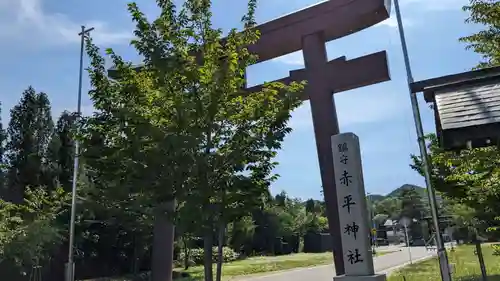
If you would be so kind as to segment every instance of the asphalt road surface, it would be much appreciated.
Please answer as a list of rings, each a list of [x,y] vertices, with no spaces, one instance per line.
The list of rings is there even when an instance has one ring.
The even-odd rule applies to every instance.
[[[269,275],[250,276],[243,278],[237,280],[241,281],[305,281],[303,280],[312,281],[332,281],[333,276],[335,275],[335,271],[333,265],[327,265],[325,266],[321,266],[309,268],[297,269],[273,273],[267,274]],[[408,248],[401,247],[401,251],[399,251],[374,258],[374,263],[375,271],[379,273],[386,273],[394,268],[408,263],[410,259],[409,258]],[[424,247],[411,247],[411,253],[413,261],[432,256],[436,254],[436,251],[429,251]]]

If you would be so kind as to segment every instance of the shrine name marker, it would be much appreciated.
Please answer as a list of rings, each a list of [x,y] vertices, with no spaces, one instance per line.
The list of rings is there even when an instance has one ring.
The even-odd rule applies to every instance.
[[[351,133],[336,134],[331,137],[332,148],[338,205],[339,211],[339,219],[342,232],[341,237],[343,252],[343,257],[345,268],[345,275],[334,277],[334,280],[343,281],[375,280],[378,281],[386,280],[385,275],[375,275],[369,235],[370,231],[362,170],[361,158],[359,140],[355,134]]]

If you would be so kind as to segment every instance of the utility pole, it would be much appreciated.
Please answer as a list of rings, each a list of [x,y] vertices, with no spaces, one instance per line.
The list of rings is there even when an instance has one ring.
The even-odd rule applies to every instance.
[[[68,258],[68,262],[66,265],[66,281],[74,281],[74,236],[75,228],[76,206],[77,184],[78,179],[79,161],[79,141],[75,139],[74,152],[74,165],[72,187],[71,215],[70,220],[70,225]],[[78,92],[77,101],[77,121],[81,116],[81,108],[82,86],[83,66],[83,62],[84,44],[85,38],[94,28],[85,29],[85,26],[81,26],[81,32],[77,34],[81,37],[80,53],[79,74]],[[77,125],[77,133],[79,132],[79,128]]]
[[[442,281],[452,281],[451,277],[446,250],[440,231],[438,216],[438,207],[435,192],[432,185],[430,169],[428,161],[428,155],[423,132],[423,128],[419,110],[417,95],[411,92],[410,85],[414,80],[411,69],[405,36],[403,26],[401,13],[399,4],[399,0],[394,0],[394,3],[397,20],[403,55],[406,69],[408,86],[417,136],[425,179],[434,227],[436,232],[436,240],[441,276]]]
[[[377,227],[376,223],[374,219],[375,217],[375,213],[373,200],[372,195],[371,193],[367,193],[368,204],[369,208],[370,224],[370,228],[371,228],[370,232],[372,235],[372,242],[371,240],[372,246],[372,253],[376,255],[376,250],[377,234],[377,230],[376,232]]]

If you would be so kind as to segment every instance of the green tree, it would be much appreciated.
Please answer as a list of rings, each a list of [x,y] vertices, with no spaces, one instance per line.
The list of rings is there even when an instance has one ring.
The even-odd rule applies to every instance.
[[[245,216],[238,221],[234,221],[228,225],[228,231],[227,229],[228,235],[229,245],[236,251],[241,252],[245,250],[244,248],[245,244],[250,243],[255,234],[255,230],[257,226],[252,216]]]
[[[52,182],[48,182],[45,178],[44,169],[48,149],[53,131],[53,123],[49,99],[45,93],[37,93],[31,86],[23,93],[20,103],[11,110],[11,117],[7,131],[8,135],[7,150],[8,170],[7,181],[9,192],[13,195],[13,199],[17,202],[22,202],[24,189],[29,186],[43,186],[52,185]]]
[[[177,11],[172,1],[157,1],[161,14],[155,21],[149,22],[134,3],[129,5],[129,11],[137,24],[133,44],[144,60],[143,68],[137,71],[110,50],[108,50],[121,81],[113,81],[106,77],[104,62],[97,47],[87,42],[87,52],[91,59],[90,75],[93,88],[90,94],[98,113],[84,121],[83,132],[85,145],[85,158],[94,182],[114,191],[112,196],[123,194],[135,194],[148,199],[151,205],[156,208],[155,241],[164,245],[153,245],[153,280],[164,280],[170,273],[163,260],[154,253],[164,254],[169,241],[163,238],[170,230],[162,226],[172,221],[172,212],[166,215],[165,204],[176,198],[179,208],[186,206],[198,206],[198,224],[204,226],[205,260],[205,279],[212,280],[212,251],[213,233],[216,223],[221,192],[236,173],[246,172],[259,181],[270,181],[273,177],[270,173],[275,164],[272,160],[284,137],[291,130],[286,124],[290,116],[290,111],[299,106],[298,83],[291,87],[276,83],[268,86],[261,92],[248,95],[242,90],[245,84],[245,68],[257,59],[245,48],[258,40],[258,32],[251,28],[254,24],[255,1],[249,1],[249,11],[244,18],[245,31],[232,30],[225,40],[221,40],[222,31],[211,28],[210,1],[193,1],[185,1],[183,8]]]
[[[377,214],[373,217],[373,221],[375,222],[377,226],[381,225],[385,223],[388,218],[389,220],[389,215],[385,214],[379,214],[381,213]]]
[[[74,151],[74,132],[76,124],[76,113],[71,113],[65,110],[60,116],[56,124],[55,131],[53,137],[57,149],[55,154],[56,156],[53,162],[57,164],[58,172],[57,178],[60,185],[67,191],[71,191],[72,185]]]
[[[500,214],[500,208],[498,205],[498,192],[500,192],[500,186],[498,182],[500,179],[500,170],[498,167],[498,159],[500,159],[500,150],[495,146],[458,151],[445,151],[439,147],[439,143],[435,135],[432,134],[425,137],[429,140],[428,144],[429,158],[432,166],[431,173],[431,179],[436,189],[457,203],[466,205],[470,208],[474,209],[479,220],[487,221],[491,221]],[[422,166],[420,157],[412,156],[413,161],[412,168],[422,174]]]
[[[306,213],[310,215],[310,219],[309,223],[307,227],[307,231],[316,232],[314,233],[319,233],[327,229],[328,229],[328,225],[326,217],[324,215],[324,209],[323,202],[316,200],[312,199],[308,199],[305,203],[305,209]]]
[[[6,175],[5,154],[5,149],[6,133],[3,127],[3,123],[1,117],[1,113],[2,111],[1,106],[2,104],[0,102],[0,198],[3,198],[2,199],[6,196],[5,191],[6,186],[5,185]]]
[[[394,220],[399,219],[399,217],[401,213],[401,198],[396,198],[390,197],[375,203],[374,206],[374,213],[375,215],[380,214],[385,214],[389,216],[389,219],[393,219]]]
[[[400,211],[401,209],[400,217],[407,217],[411,219],[415,219],[420,220],[422,219],[425,212],[421,195],[412,187],[402,190],[400,197],[401,199],[401,204]]]
[[[468,44],[467,48],[472,50],[482,56],[483,61],[478,64],[477,68],[496,66],[500,64],[500,3],[496,0],[470,0],[470,4],[466,6],[462,9],[470,14],[466,21],[468,23],[481,25],[484,29],[474,34],[460,38],[460,41]]]
[[[252,214],[252,212],[261,208],[265,204],[261,198],[267,194],[271,183],[276,178],[270,175],[272,169],[261,169],[251,171],[251,176],[235,175],[230,178],[229,182],[225,183],[225,188],[221,188],[218,195],[219,200],[217,208],[219,213],[217,218],[218,234],[218,246],[216,274],[216,280],[220,281],[222,277],[223,249],[225,242],[225,238],[226,228],[229,223],[239,221]]]
[[[55,252],[65,239],[64,235],[66,228],[57,222],[57,218],[66,211],[69,200],[69,194],[64,192],[61,188],[55,190],[49,193],[42,188],[26,188],[25,192],[26,196],[22,205],[0,200],[0,262],[8,260],[18,266],[19,270],[25,274],[30,271],[33,266],[43,265]]]

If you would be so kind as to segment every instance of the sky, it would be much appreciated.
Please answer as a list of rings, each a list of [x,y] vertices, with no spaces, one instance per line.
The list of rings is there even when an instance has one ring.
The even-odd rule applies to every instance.
[[[2,121],[8,120],[8,112],[19,100],[23,91],[30,85],[50,96],[54,117],[64,110],[75,110],[77,101],[80,40],[78,34],[82,25],[96,28],[91,34],[97,44],[104,49],[110,47],[126,59],[138,62],[136,52],[129,45],[134,27],[123,0],[105,1],[92,0],[78,1],[44,0],[0,0],[0,100],[2,104]],[[368,193],[385,194],[404,184],[425,185],[423,178],[410,168],[410,154],[418,154],[418,149],[397,25],[393,8],[391,18],[379,24],[352,35],[327,43],[329,60],[345,55],[349,59],[383,50],[387,51],[392,81],[340,93],[334,94],[341,132],[352,132],[358,135],[360,140],[365,188]],[[481,27],[463,23],[467,15],[461,8],[469,0],[400,0],[405,30],[415,81],[471,70],[481,58],[471,51],[467,51],[463,43],[458,42],[458,38],[478,31]],[[309,102],[293,112],[290,124],[294,130],[285,140],[277,159],[280,164],[276,171],[281,176],[272,186],[273,194],[283,190],[293,197],[321,199],[321,184]],[[248,85],[255,85],[287,76],[290,70],[303,68],[302,52],[298,52],[248,67]],[[225,30],[241,26],[239,21],[246,8],[246,0],[215,0],[213,5],[214,25]],[[319,2],[318,0],[260,0],[257,12],[257,22],[265,22]],[[420,96],[420,107],[425,133],[435,132],[433,113]],[[152,18],[159,13],[154,0],[142,0],[137,2],[142,11]],[[86,94],[90,86],[86,72],[83,81],[83,112],[89,114],[92,110],[92,103]]]

